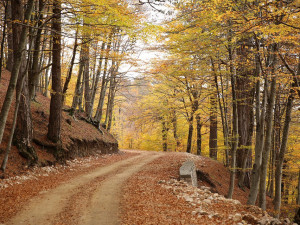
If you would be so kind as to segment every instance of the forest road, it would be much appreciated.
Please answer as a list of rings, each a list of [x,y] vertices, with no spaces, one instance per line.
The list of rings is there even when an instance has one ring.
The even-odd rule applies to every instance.
[[[30,200],[24,209],[6,224],[14,224],[18,225],[25,224],[36,225],[41,224],[45,225],[52,224],[68,224],[103,225],[109,225],[120,224],[119,215],[119,203],[122,192],[122,183],[148,163],[159,157],[162,153],[148,152],[141,152],[141,154],[125,160],[119,161],[110,165],[98,168],[87,174],[79,176],[53,189],[44,192]],[[70,209],[75,211],[71,213],[72,221],[68,220],[67,215],[70,215]],[[77,196],[82,199],[78,205]],[[103,179],[97,182],[101,176]],[[74,207],[70,207],[73,203]],[[85,194],[81,192],[88,192]]]

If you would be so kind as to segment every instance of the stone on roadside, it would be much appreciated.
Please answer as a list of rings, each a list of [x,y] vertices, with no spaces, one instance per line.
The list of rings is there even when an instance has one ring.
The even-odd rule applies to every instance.
[[[204,199],[203,202],[209,204],[211,204],[211,200],[207,199]]]
[[[246,214],[241,218],[248,223],[253,224],[257,224],[258,223],[258,219],[254,216],[250,214]]]
[[[240,213],[236,213],[233,217],[233,219],[235,222],[243,220],[242,219],[242,215]]]

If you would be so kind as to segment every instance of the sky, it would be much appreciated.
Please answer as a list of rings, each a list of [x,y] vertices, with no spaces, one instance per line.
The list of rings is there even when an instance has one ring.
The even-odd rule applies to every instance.
[[[136,44],[136,54],[132,54],[132,58],[135,58],[138,65],[134,66],[128,64],[124,64],[120,69],[120,73],[127,72],[126,77],[134,79],[134,78],[142,76],[147,75],[151,69],[151,67],[153,60],[158,60],[163,59],[166,55],[161,51],[159,51],[159,45],[162,43],[159,43],[153,38],[150,39],[147,44],[139,39]],[[149,4],[145,4],[142,6],[146,13],[145,22],[149,24],[158,25],[163,25],[163,23],[171,18],[171,15],[167,11],[171,8],[165,3],[161,3],[161,5],[155,5],[154,4],[152,8]]]

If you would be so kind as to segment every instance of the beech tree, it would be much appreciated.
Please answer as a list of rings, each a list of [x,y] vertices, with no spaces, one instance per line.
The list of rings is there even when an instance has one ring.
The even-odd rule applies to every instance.
[[[56,143],[60,141],[61,127],[62,94],[61,85],[61,2],[58,0],[53,0],[53,10],[52,33],[53,42],[52,51],[52,87],[50,107],[50,112],[48,130],[47,137],[52,141]]]

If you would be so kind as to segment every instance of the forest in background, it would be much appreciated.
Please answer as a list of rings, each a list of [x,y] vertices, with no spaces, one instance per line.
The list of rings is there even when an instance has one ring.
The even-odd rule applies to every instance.
[[[227,197],[232,198],[234,182],[238,182],[240,189],[250,188],[249,204],[255,204],[257,199],[260,207],[266,210],[266,196],[274,199],[274,215],[280,216],[280,208],[291,213],[299,206],[299,148],[299,99],[300,95],[299,82],[300,71],[299,38],[299,1],[284,1],[280,0],[262,1],[251,0],[245,1],[197,1],[193,0],[175,1],[156,1],[86,0],[82,1],[36,0],[3,0],[1,4],[1,22],[0,71],[5,68],[12,73],[0,116],[0,143],[3,136],[9,110],[14,99],[16,100],[13,126],[1,169],[5,171],[11,144],[16,143],[20,152],[33,162],[37,160],[32,145],[33,131],[30,106],[38,93],[51,97],[47,138],[57,145],[59,152],[62,109],[66,110],[76,119],[76,112],[84,112],[86,120],[98,127],[102,126],[114,134],[122,148],[170,151],[184,151],[195,154],[208,156],[224,163],[231,170],[231,184]],[[157,51],[158,59],[139,61],[136,57],[146,41],[151,43],[146,51]],[[128,65],[137,69],[147,63],[147,70],[137,77],[129,77]],[[152,16],[165,15],[165,19],[151,24],[147,18],[150,11]]]
[[[231,171],[231,188],[236,178],[240,188],[250,188],[249,204],[253,204],[257,201],[260,207],[266,209],[266,195],[274,200],[274,214],[279,215],[282,200],[284,212],[293,214],[299,205],[299,183],[300,167],[299,153],[300,145],[299,140],[300,128],[299,99],[300,95],[299,82],[300,69],[299,46],[299,1],[180,1],[173,5],[173,16],[160,27],[160,34],[156,37],[160,45],[153,49],[164,53],[150,63],[152,68],[143,79],[132,81],[133,87],[122,97],[130,100],[120,105],[115,112],[115,127],[112,131],[118,139],[123,148],[171,151],[184,151],[199,155],[204,155],[222,161]],[[232,195],[233,188],[228,192],[228,196]]]

